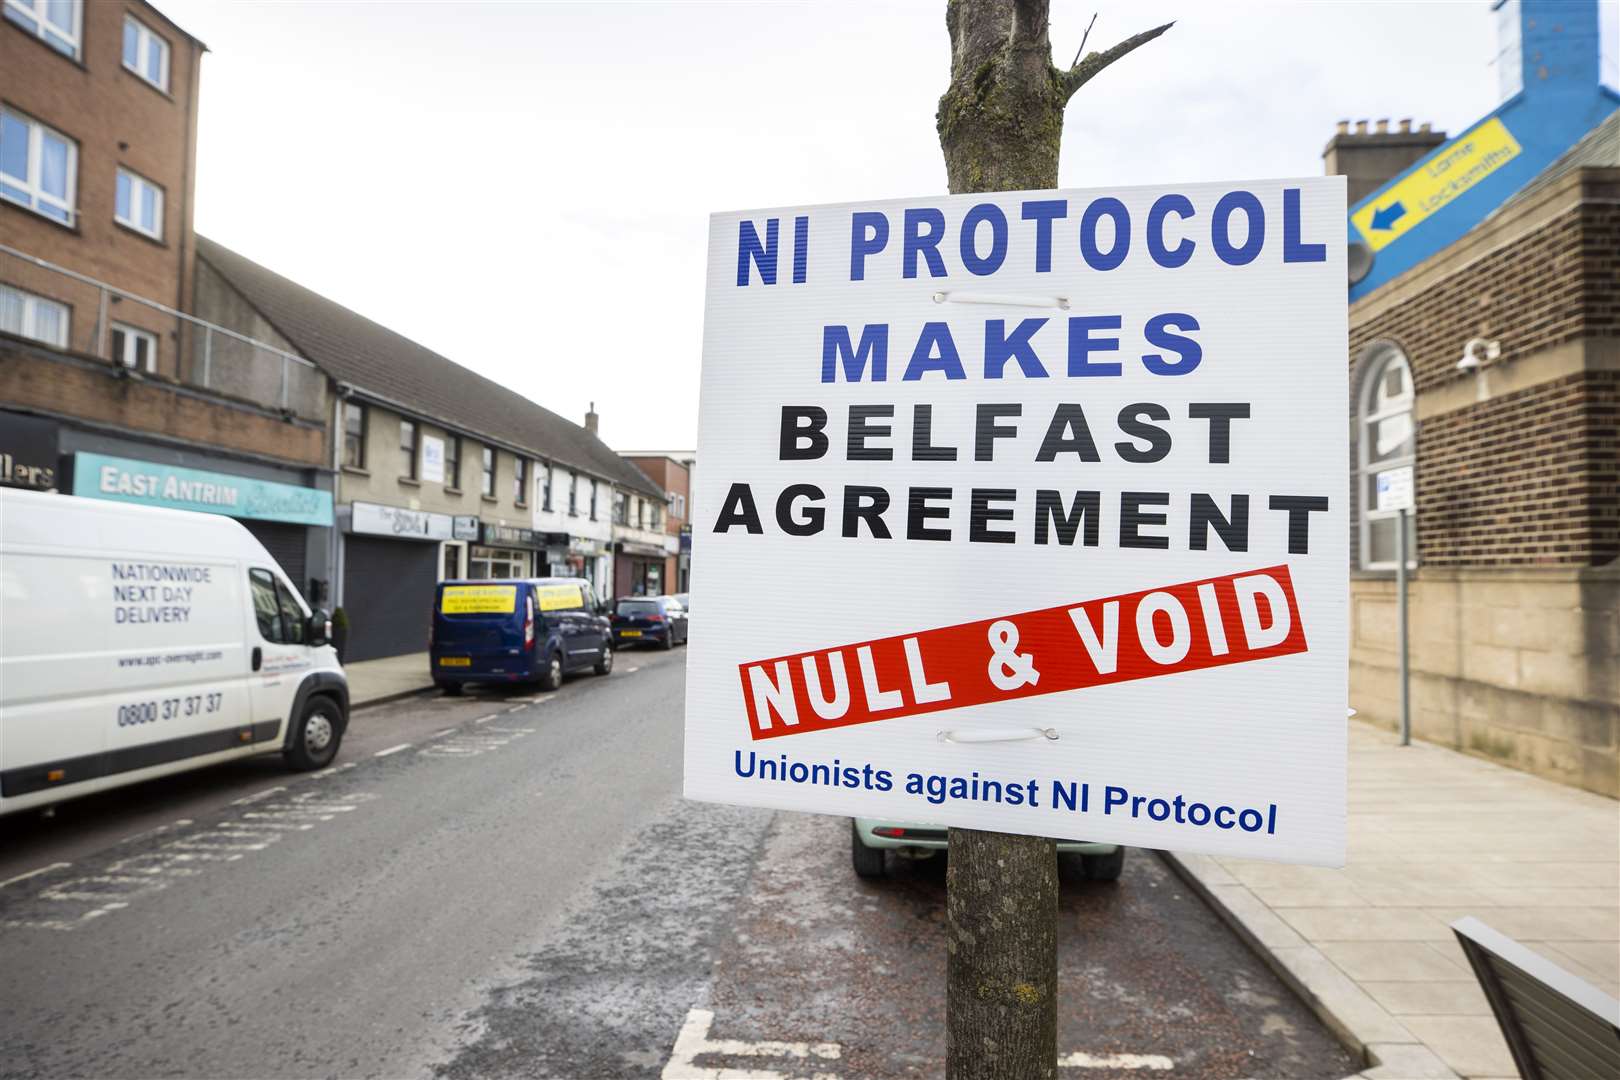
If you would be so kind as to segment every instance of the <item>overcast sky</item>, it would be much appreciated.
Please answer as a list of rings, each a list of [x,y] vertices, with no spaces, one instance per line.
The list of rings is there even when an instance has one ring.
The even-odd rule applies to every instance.
[[[606,440],[620,450],[695,446],[707,216],[715,210],[934,194],[947,188],[933,117],[950,65],[943,0],[831,3],[438,4],[155,0],[163,11],[210,47],[202,78],[196,227],[203,234],[577,421],[595,400]],[[1175,28],[1086,85],[1068,108],[1060,172],[1065,188],[1321,174],[1321,151],[1339,118],[1412,117],[1453,133],[1497,104],[1494,19],[1487,0],[1446,3],[1057,3],[1051,20],[1055,54],[1067,64],[1094,9],[1100,11],[1089,49],[1174,18]]]

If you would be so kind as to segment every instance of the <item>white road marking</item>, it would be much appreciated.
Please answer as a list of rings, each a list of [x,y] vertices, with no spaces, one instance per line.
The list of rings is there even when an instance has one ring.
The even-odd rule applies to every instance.
[[[497,719],[500,713],[494,713],[478,718],[473,722],[481,724]],[[450,733],[457,729],[451,728],[436,734],[440,736]]]
[[[4,888],[10,885],[56,870],[70,867],[72,864],[68,862],[58,862],[20,874],[0,883],[0,888]]]
[[[177,821],[163,825],[126,837],[117,843],[125,844],[154,837],[175,829],[185,827],[193,824],[192,819],[178,819]]]
[[[671,1055],[661,1073],[662,1080],[791,1080],[790,1074],[755,1068],[739,1070],[696,1066],[695,1060],[699,1055],[710,1054],[747,1057],[836,1060],[840,1059],[841,1049],[838,1043],[807,1043],[768,1041],[752,1043],[735,1040],[709,1040],[708,1035],[714,1019],[713,1011],[694,1008],[689,1011],[673,1047]],[[809,1073],[809,1080],[837,1080],[836,1074],[824,1072]]]
[[[1173,1060],[1167,1056],[1147,1054],[1119,1054],[1095,1055],[1082,1052],[1076,1052],[1058,1057],[1058,1067],[1123,1070],[1169,1071],[1174,1068]]]
[[[623,674],[629,674],[634,673],[640,670],[640,666],[634,666],[623,669]]]
[[[385,757],[400,752],[409,748],[414,744],[407,742],[377,752],[372,756],[377,757]]]
[[[280,792],[286,790],[285,786],[276,786],[249,795],[233,801],[230,805],[247,805]]]
[[[520,704],[505,710],[505,712],[509,714],[523,711],[528,706]]]

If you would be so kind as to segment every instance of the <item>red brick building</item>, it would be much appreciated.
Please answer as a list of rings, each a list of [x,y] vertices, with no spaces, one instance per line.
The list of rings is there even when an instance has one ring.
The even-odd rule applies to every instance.
[[[1620,309],[1620,113],[1615,114],[1452,245],[1352,304],[1349,312],[1353,537],[1351,701],[1363,716],[1392,727],[1399,715],[1394,519],[1372,506],[1375,474],[1410,464],[1415,488],[1410,614],[1412,719],[1417,736],[1611,796],[1620,795]],[[1329,147],[1329,171],[1352,172],[1359,136],[1342,130]],[[1419,146],[1395,172],[1426,151]]]
[[[665,557],[663,579],[667,593],[687,593],[690,588],[691,544],[690,511],[691,472],[695,462],[695,452],[627,452],[622,455],[667,493],[667,511],[664,517],[665,531],[679,543],[679,550]]]

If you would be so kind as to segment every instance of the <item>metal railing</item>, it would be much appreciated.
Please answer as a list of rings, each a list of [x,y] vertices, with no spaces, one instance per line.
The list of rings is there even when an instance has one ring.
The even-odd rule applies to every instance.
[[[317,421],[325,421],[326,377],[314,364],[301,356],[0,243],[0,282],[28,294],[22,304],[0,302],[0,329],[75,352],[133,368],[150,377],[170,380]],[[145,336],[148,360],[142,365],[137,342]],[[39,308],[40,299],[66,309],[65,317],[58,308]],[[19,326],[7,324],[17,315],[25,320]]]

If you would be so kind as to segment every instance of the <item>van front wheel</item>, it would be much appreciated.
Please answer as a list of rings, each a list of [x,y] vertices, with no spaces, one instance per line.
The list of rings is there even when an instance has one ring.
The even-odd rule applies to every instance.
[[[336,756],[341,740],[341,714],[335,702],[324,696],[310,698],[294,727],[289,744],[283,754],[289,766],[297,771],[309,771],[327,767]]]

